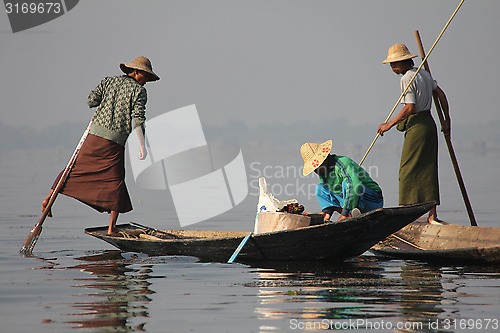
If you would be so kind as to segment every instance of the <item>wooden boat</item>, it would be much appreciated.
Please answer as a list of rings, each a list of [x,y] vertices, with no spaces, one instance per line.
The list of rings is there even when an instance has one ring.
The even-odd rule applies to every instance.
[[[457,264],[466,264],[489,265],[500,264],[500,228],[471,226],[464,226],[452,224],[435,225],[424,222],[415,222],[408,225],[386,239],[373,246],[370,251],[378,255],[381,255],[404,259],[416,259],[426,261],[438,261]]]
[[[279,231],[252,235],[237,257],[238,262],[266,261],[317,260],[342,261],[362,254],[375,244],[415,220],[429,210],[433,204],[429,203],[399,207],[378,209],[353,218],[349,218],[339,222],[332,222],[291,230]],[[107,227],[97,227],[84,229],[86,233],[103,240],[124,251],[145,253],[152,256],[163,255],[177,255],[198,257],[201,261],[218,261],[225,262],[229,259],[248,232],[196,230],[158,230],[131,223],[117,226],[119,233],[115,235],[107,235]]]

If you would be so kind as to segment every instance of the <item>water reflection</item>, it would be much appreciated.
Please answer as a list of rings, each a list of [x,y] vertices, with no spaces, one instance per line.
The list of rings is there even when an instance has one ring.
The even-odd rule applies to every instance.
[[[424,330],[430,332],[435,332],[429,326],[443,311],[442,306],[443,296],[442,275],[440,267],[434,267],[419,263],[396,261],[380,261],[374,257],[364,257],[344,264],[336,265],[317,263],[297,263],[260,265],[256,268],[259,278],[255,283],[259,290],[258,294],[260,306],[256,310],[263,322],[280,322],[290,329],[294,328],[312,331],[322,331],[326,329],[345,328],[341,323],[351,323],[350,328],[370,329],[384,321],[393,329],[398,322],[405,325],[399,332],[410,332]],[[262,332],[269,332],[281,328],[267,324],[260,327]]]
[[[170,257],[136,257],[131,253],[110,251],[86,256],[64,256],[59,253],[57,259],[44,261],[47,265],[41,269],[63,271],[63,281],[71,285],[71,298],[65,301],[69,309],[52,310],[50,320],[82,332],[134,332],[138,331],[163,332],[166,326],[177,332],[218,332],[241,326],[243,331],[271,332],[296,330],[315,331],[337,329],[336,324],[354,321],[356,329],[368,331],[383,321],[392,325],[390,329],[375,328],[377,332],[452,332],[443,328],[444,321],[470,317],[493,318],[498,316],[494,306],[498,304],[500,285],[500,269],[468,268],[434,266],[416,261],[382,260],[372,256],[365,256],[343,264],[331,264],[316,262],[267,262],[252,266],[202,263],[193,258],[174,259]],[[430,327],[439,320],[442,327]],[[397,322],[407,325],[396,329]]]
[[[82,293],[76,295],[79,301],[70,303],[71,310],[65,315],[71,319],[63,321],[74,329],[90,329],[94,332],[129,332],[144,331],[144,326],[149,315],[147,306],[151,301],[150,295],[155,293],[149,288],[153,264],[145,262],[141,263],[134,254],[125,254],[120,251],[107,251],[73,258],[70,265],[66,266],[54,259],[42,259],[46,265],[41,269],[49,269],[76,270],[87,273],[84,277],[74,277],[71,281],[76,284],[71,287],[81,289]]]
[[[78,328],[107,328],[115,332],[142,331],[146,322],[142,322],[133,327],[129,325],[130,318],[139,317],[148,318],[147,304],[152,300],[147,296],[153,293],[149,288],[152,269],[152,265],[143,265],[138,268],[130,268],[130,260],[125,260],[119,251],[112,251],[101,254],[80,257],[74,259],[86,262],[72,267],[91,274],[89,278],[75,279],[81,283],[74,287],[90,289],[94,292],[85,295],[97,300],[93,301],[73,303],[72,307],[78,311],[69,315],[75,317],[67,322]]]
[[[403,283],[403,287],[401,291],[401,298],[399,303],[399,309],[405,321],[428,321],[435,322],[441,312],[445,312],[442,308],[443,293],[444,289],[441,281],[443,277],[440,267],[436,266],[429,266],[416,263],[407,263],[401,266],[400,276]]]

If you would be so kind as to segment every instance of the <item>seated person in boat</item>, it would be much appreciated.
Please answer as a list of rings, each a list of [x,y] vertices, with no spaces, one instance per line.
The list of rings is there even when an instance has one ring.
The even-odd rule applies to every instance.
[[[301,146],[300,150],[304,163],[303,175],[306,176],[314,171],[320,177],[320,182],[316,188],[316,195],[320,205],[325,220],[328,221],[336,210],[340,215],[338,221],[350,216],[355,208],[362,212],[366,212],[383,207],[383,197],[381,188],[360,165],[347,156],[341,156],[330,154],[332,147],[332,139],[322,143],[306,143]]]

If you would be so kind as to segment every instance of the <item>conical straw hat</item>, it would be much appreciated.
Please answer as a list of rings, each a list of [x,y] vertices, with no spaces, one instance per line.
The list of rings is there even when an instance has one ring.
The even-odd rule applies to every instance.
[[[150,74],[149,82],[150,81],[155,81],[160,79],[153,71],[151,62],[148,58],[143,56],[140,56],[136,58],[131,62],[126,64],[121,62],[120,67],[123,72],[127,74],[131,73],[134,69],[140,70]]]
[[[411,54],[406,45],[399,43],[392,45],[388,50],[387,58],[381,62],[384,64],[410,59],[418,56],[414,54]]]
[[[325,160],[330,153],[332,146],[332,140],[328,140],[320,144],[318,143],[305,143],[301,146],[300,150],[304,163],[303,175],[306,176],[308,175],[320,166]]]

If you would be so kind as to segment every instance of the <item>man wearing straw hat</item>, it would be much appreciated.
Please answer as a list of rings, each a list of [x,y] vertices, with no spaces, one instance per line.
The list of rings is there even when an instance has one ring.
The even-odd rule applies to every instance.
[[[316,188],[316,195],[321,208],[325,220],[329,220],[335,210],[340,214],[338,221],[350,216],[356,210],[363,212],[369,211],[383,207],[383,198],[381,189],[378,185],[360,165],[348,157],[330,154],[332,147],[332,139],[321,143],[306,143],[301,146],[300,150],[304,163],[303,175],[306,176],[314,171],[319,177],[321,181]]]
[[[444,113],[446,123],[442,129],[446,136],[450,134],[450,127],[449,105],[445,94],[428,72],[421,69],[401,100],[404,105],[400,112],[389,121],[380,125],[377,132],[382,135],[396,125],[399,131],[406,132],[402,151],[399,174],[399,204],[402,205],[435,201],[439,205],[438,160],[438,142],[436,125],[430,112],[434,92],[437,97]],[[389,48],[387,58],[381,62],[384,64],[389,63],[394,73],[403,75],[400,81],[402,93],[416,72],[412,58],[418,56],[411,53],[404,44],[394,44]],[[438,223],[436,205],[429,211],[428,222],[434,224]]]
[[[89,131],[67,180],[60,192],[78,200],[101,212],[106,212],[110,213],[108,233],[113,234],[119,213],[124,213],[132,210],[132,205],[125,182],[125,143],[130,133],[135,127],[140,143],[139,159],[144,159],[147,153],[144,143],[144,136],[145,108],[147,101],[147,92],[144,86],[147,82],[160,79],[153,71],[150,60],[143,56],[139,56],[129,63],[120,63],[120,68],[126,75],[111,77],[105,77],[95,89],[88,95],[88,104],[90,108],[97,107],[89,127]],[[51,191],[42,203],[42,212],[47,205],[51,194],[55,188],[61,173],[55,181]]]

